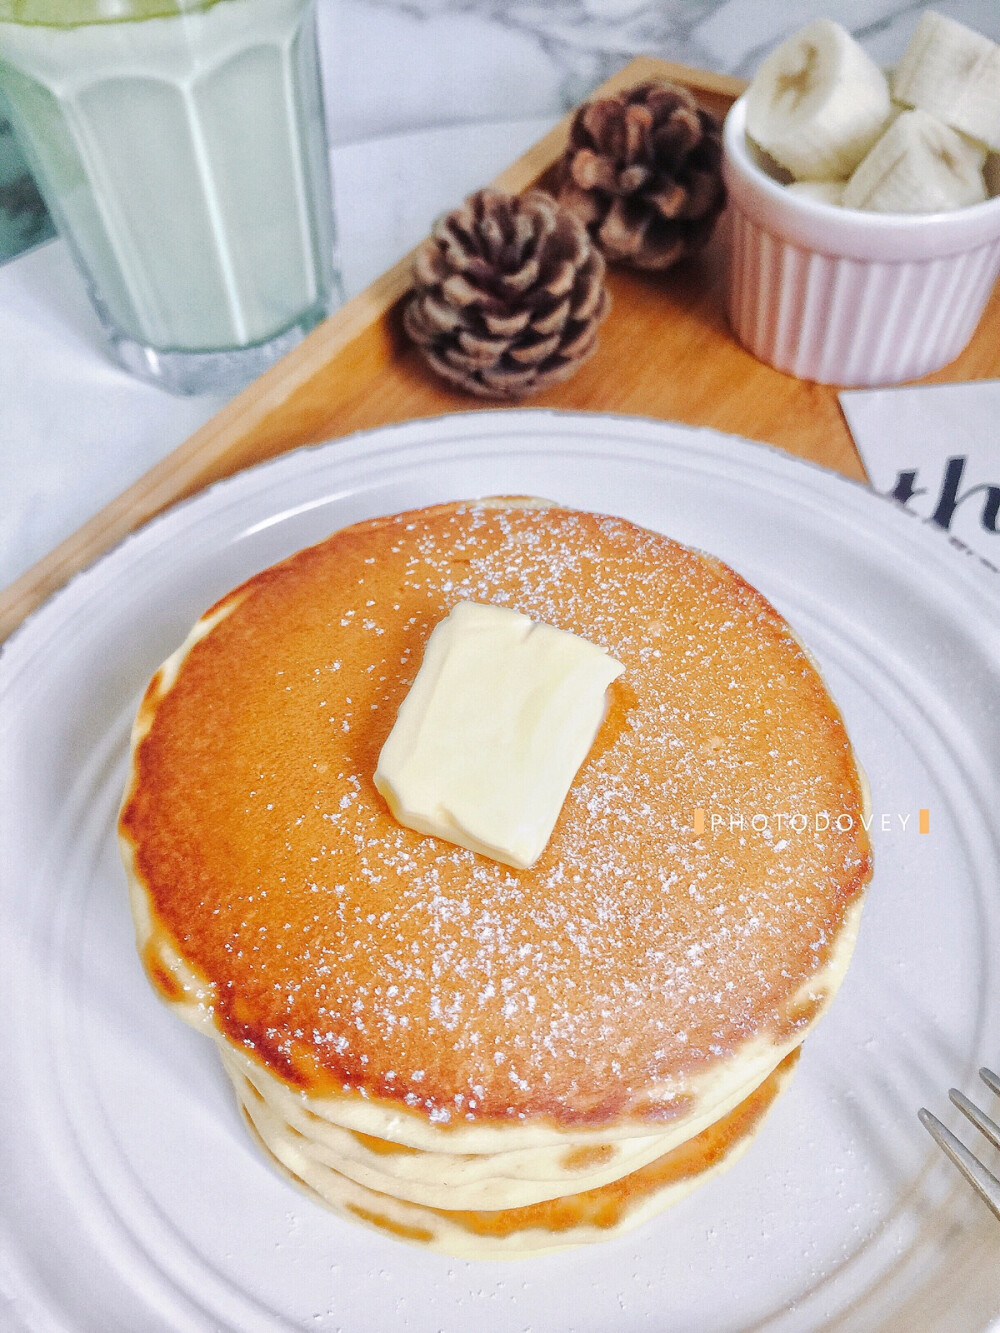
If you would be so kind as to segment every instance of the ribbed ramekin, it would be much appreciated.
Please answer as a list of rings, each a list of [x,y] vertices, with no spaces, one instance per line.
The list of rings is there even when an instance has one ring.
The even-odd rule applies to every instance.
[[[746,144],[744,98],[738,99],[725,119],[723,168],[729,193],[731,242],[728,279],[729,318],[737,339],[758,358],[798,378],[847,386],[877,386],[919,377],[952,361],[969,342],[1000,270],[1000,197],[950,212],[919,215],[883,214],[842,209],[793,194],[758,167]]]

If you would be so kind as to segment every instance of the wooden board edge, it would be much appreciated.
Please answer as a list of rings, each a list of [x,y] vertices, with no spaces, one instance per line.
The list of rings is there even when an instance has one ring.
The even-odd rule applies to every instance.
[[[244,437],[358,337],[386,316],[409,288],[413,250],[368,287],[337,310],[294,349],[239,394],[190,437],[0,593],[0,644],[30,613],[74,575],[169,505],[201,488],[208,468],[236,449]],[[697,94],[730,102],[742,93],[746,81],[648,56],[636,57],[597,88],[591,96],[609,95],[649,78],[666,78],[690,87]],[[559,158],[567,142],[573,111],[494,179],[494,187],[516,194],[532,186]]]

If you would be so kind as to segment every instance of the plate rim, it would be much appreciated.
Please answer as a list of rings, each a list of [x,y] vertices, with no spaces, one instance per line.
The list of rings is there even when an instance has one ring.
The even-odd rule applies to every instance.
[[[663,444],[675,433],[689,436],[689,443],[713,444],[718,452],[745,457],[767,472],[786,475],[814,495],[825,487],[855,509],[873,504],[903,540],[922,545],[941,573],[974,596],[985,592],[993,565],[957,538],[864,482],[767,442],[708,427],[637,414],[545,408],[465,410],[377,426],[299,446],[239,470],[169,504],[94,558],[31,611],[0,646],[0,687],[22,653],[30,653],[33,634],[42,633],[47,622],[58,614],[64,601],[111,564],[125,559],[130,548],[151,541],[158,530],[203,506],[210,509],[221,493],[255,488],[263,478],[293,473],[328,452],[344,451],[353,461],[367,452],[378,453],[383,442],[407,444],[406,437],[442,429],[445,443],[454,431],[466,428],[465,438],[486,438],[494,434],[528,435],[544,426],[580,426],[582,435],[600,435],[601,424],[612,423],[649,432],[648,444],[660,433]],[[986,602],[985,614],[995,611],[1000,632],[1000,603]]]

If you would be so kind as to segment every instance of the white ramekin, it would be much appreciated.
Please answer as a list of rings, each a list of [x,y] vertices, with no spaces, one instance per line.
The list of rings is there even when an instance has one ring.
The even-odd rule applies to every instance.
[[[745,98],[738,99],[725,121],[723,168],[730,201],[729,318],[737,339],[758,358],[799,378],[847,386],[874,386],[916,378],[954,360],[970,340],[1000,270],[1000,197],[950,212],[921,215],[890,215],[841,209],[790,193],[757,165],[748,151],[745,136]]]

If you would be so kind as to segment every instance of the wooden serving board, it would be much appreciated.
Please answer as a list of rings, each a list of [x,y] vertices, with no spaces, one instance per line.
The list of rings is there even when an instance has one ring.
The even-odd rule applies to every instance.
[[[0,639],[75,573],[158,512],[209,483],[291,449],[389,423],[446,413],[498,407],[450,390],[431,375],[401,332],[400,308],[411,279],[409,255],[323,323],[307,339],[239,395],[190,438],[0,595]],[[765,366],[740,347],[729,331],[724,308],[724,225],[703,255],[662,275],[641,275],[614,268],[608,275],[614,308],[602,327],[598,351],[568,382],[526,401],[527,406],[638,414],[706,426],[774,444],[860,480],[865,473],[838,405],[835,388],[798,380]],[[598,92],[613,92],[653,76],[688,84],[705,107],[722,116],[744,87],[743,81],[641,56],[605,83]],[[998,287],[968,349],[929,383],[1000,376],[1000,291]],[[542,182],[567,143],[569,116],[496,179],[497,188],[518,192]]]

